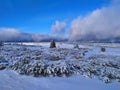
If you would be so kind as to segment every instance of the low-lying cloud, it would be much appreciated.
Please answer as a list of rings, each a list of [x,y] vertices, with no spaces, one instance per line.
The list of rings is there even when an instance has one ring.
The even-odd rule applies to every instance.
[[[13,28],[0,28],[0,40],[6,41],[7,40],[12,40],[18,37],[20,36],[18,35],[22,34],[17,30]]]
[[[38,41],[36,42],[41,41],[52,41],[50,40],[62,41],[66,40],[63,36],[63,38],[50,35],[46,34],[35,34],[22,32],[17,29],[13,28],[0,28],[0,40],[3,41],[20,41],[18,42],[27,41]]]
[[[95,39],[99,40],[104,39],[111,39],[115,38],[120,37],[120,7],[119,5],[114,3],[114,4],[107,7],[102,7],[101,9],[97,9],[93,11],[93,12],[88,15],[84,17],[79,17],[73,20],[71,24],[69,38],[71,40],[91,40]]]

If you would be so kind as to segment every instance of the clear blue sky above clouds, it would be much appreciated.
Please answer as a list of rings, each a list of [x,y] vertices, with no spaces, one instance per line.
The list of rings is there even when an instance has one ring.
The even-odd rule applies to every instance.
[[[63,21],[67,22],[69,25],[69,22],[73,19],[78,17],[79,16],[83,16],[89,13],[98,8],[109,5],[110,1],[111,0],[0,0],[0,27],[9,28],[16,28],[23,32],[38,33],[49,33],[51,29],[51,27],[55,22],[56,20]]]

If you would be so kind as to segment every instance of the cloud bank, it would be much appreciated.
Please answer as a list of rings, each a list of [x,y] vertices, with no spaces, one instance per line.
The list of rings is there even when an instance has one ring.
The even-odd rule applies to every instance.
[[[71,24],[69,38],[69,40],[93,40],[97,39],[95,40],[111,39],[115,38],[120,37],[120,3],[119,5],[114,3],[114,4],[111,5],[107,7],[103,7],[100,9],[95,10],[91,13],[88,15],[84,17],[79,17],[73,20]],[[113,1],[116,2],[117,2],[117,0]]]
[[[31,35],[27,33],[23,33],[18,30],[14,28],[0,28],[0,40],[3,41],[31,41],[32,40]]]
[[[46,34],[35,34],[22,32],[17,29],[13,28],[0,28],[0,41],[14,41],[21,42],[26,41],[24,42],[29,41],[36,41],[34,42],[43,41],[52,41],[50,40],[63,41],[67,39],[63,37],[58,37]]]

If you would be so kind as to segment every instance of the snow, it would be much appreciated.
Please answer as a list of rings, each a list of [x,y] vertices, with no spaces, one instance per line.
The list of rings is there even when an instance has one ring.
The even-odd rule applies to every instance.
[[[100,44],[100,45],[99,44],[98,45],[93,45],[93,46],[91,45],[91,46],[86,46],[87,48],[89,48],[89,52],[86,54],[86,57],[92,56],[91,55],[95,55],[96,54],[96,55],[104,54],[104,55],[115,55],[115,56],[120,56],[120,47],[117,46],[120,46],[120,44],[118,45],[118,43],[115,48],[115,44],[113,44],[113,47],[112,44],[111,45],[108,44],[108,45],[105,45],[105,44],[103,45]],[[101,47],[106,46],[105,48],[106,50],[105,52],[101,52]],[[101,46],[100,45],[101,45]]]
[[[74,48],[75,44],[63,43],[59,42],[58,44],[57,42],[57,48],[50,49],[49,47],[49,43],[15,43],[11,44],[7,43],[2,47],[0,49],[1,53],[0,54],[0,90],[57,90],[55,89],[62,90],[114,90],[120,90],[120,44],[107,44],[103,43],[101,44],[97,43],[89,44],[79,44],[79,48]],[[104,52],[101,51],[101,47],[105,47],[106,51]],[[67,76],[69,73],[69,77]]]
[[[23,76],[19,75],[13,71],[9,70],[2,70],[4,71],[0,71],[0,89],[3,90],[120,90],[120,84],[116,82],[108,84],[103,83],[97,79],[96,78],[92,79],[88,78],[85,78],[82,76],[77,75],[66,78],[67,77],[41,77],[37,78],[29,76]]]

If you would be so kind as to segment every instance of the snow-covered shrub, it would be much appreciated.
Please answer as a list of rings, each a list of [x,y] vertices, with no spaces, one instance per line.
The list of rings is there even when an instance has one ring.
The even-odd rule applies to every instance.
[[[105,83],[110,83],[112,81],[107,77],[103,76],[103,77],[98,78],[103,81]]]
[[[72,72],[70,68],[71,66],[66,65],[66,63],[65,62],[61,64],[62,63],[57,62],[59,63],[56,62],[56,64],[49,64],[45,62],[41,61],[34,61],[36,62],[31,61],[30,63],[26,63],[23,61],[18,61],[11,66],[12,69],[17,71],[19,74],[23,74],[32,75],[36,77],[37,76],[51,76],[49,75],[54,76],[64,76],[62,75],[68,76],[72,74]]]
[[[104,52],[106,51],[105,47],[101,47],[101,51]]]
[[[0,70],[1,70],[5,69],[8,65],[8,61],[6,61],[1,55],[0,57]]]
[[[54,40],[52,40],[50,44],[50,48],[56,48],[56,44]]]
[[[76,44],[75,43],[74,48],[78,48],[79,50],[79,46],[80,45]]]

